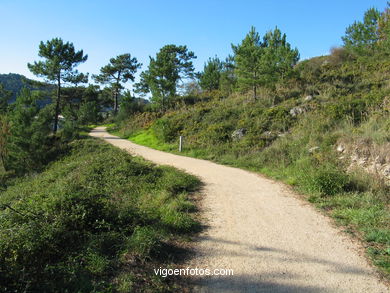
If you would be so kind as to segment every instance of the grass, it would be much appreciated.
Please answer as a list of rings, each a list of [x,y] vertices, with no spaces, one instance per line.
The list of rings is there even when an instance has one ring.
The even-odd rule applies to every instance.
[[[293,75],[275,86],[275,90],[260,89],[260,98],[254,101],[248,93],[241,93],[237,90],[228,95],[223,90],[210,92],[204,91],[195,104],[176,105],[164,113],[147,111],[133,114],[117,126],[117,132],[137,143],[177,154],[178,136],[185,136],[183,155],[210,160],[220,163],[262,173],[291,185],[344,227],[348,231],[363,241],[369,255],[390,281],[390,244],[388,237],[390,230],[390,188],[378,174],[371,174],[363,169],[352,171],[351,158],[356,154],[370,162],[380,162],[382,167],[389,164],[390,123],[389,119],[390,107],[388,79],[389,60],[384,52],[374,50],[366,56],[350,56],[344,51],[336,50],[330,55],[304,60],[295,66]],[[291,110],[297,107],[303,111],[300,115],[292,115]],[[241,130],[243,137],[236,139],[233,135],[237,130]],[[340,145],[345,147],[342,153],[335,150]],[[306,100],[307,95],[311,96],[311,100]]]
[[[44,172],[19,180],[0,195],[0,288],[5,292],[17,291],[30,292],[116,292],[153,292],[182,291],[181,283],[176,279],[164,279],[154,276],[152,268],[169,265],[178,260],[175,252],[183,250],[182,245],[200,227],[195,217],[196,208],[192,200],[192,194],[200,186],[199,179],[168,167],[157,167],[152,164],[132,156],[101,141],[92,139],[83,139],[71,142],[69,154],[49,165]]]
[[[384,190],[369,190],[372,185],[367,180],[361,184],[361,178],[352,174],[347,175],[331,160],[332,154],[311,154],[306,151],[306,147],[301,146],[302,142],[295,141],[290,137],[276,144],[265,153],[255,152],[244,155],[235,155],[230,152],[227,144],[213,147],[199,148],[192,145],[186,146],[180,154],[173,145],[162,142],[155,134],[151,128],[138,131],[127,139],[139,144],[161,150],[192,157],[211,160],[223,164],[261,173],[292,186],[298,191],[307,195],[308,199],[343,226],[344,230],[352,233],[363,242],[367,248],[367,254],[386,278],[390,279],[390,212],[386,203],[388,197],[381,195]],[[291,149],[287,150],[290,156],[295,152],[296,160],[289,164],[277,162],[277,158],[283,158],[283,154],[275,158],[276,153],[286,152],[286,147]],[[306,140],[300,136],[300,140]]]
[[[148,130],[141,131],[129,137],[128,139],[138,144],[151,147],[162,151],[173,151],[173,150],[178,147],[172,144],[163,143],[160,141],[158,139],[154,134],[152,129],[148,129]]]

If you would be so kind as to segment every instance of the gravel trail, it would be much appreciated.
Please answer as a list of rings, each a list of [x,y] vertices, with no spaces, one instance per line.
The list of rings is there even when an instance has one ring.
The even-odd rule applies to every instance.
[[[234,269],[234,276],[200,277],[194,291],[199,292],[360,292],[390,292],[389,288],[381,281],[367,262],[359,245],[334,226],[329,219],[318,212],[309,204],[300,199],[281,184],[244,170],[220,165],[208,161],[175,155],[151,149],[108,134],[103,127],[97,127],[89,134],[94,137],[102,138],[113,145],[158,164],[169,165],[198,176],[204,183],[203,216],[208,227],[200,236],[196,246],[196,256],[189,265],[193,268],[224,269]]]

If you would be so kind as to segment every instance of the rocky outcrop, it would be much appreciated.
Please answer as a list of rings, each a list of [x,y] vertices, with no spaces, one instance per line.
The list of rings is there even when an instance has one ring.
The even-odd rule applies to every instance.
[[[368,173],[378,176],[386,181],[386,183],[390,184],[390,143],[387,143],[380,146],[370,142],[364,141],[353,144],[340,143],[336,146],[336,150],[340,155],[339,159],[345,160],[349,160],[349,165],[348,170],[350,171],[357,168],[361,168]]]
[[[242,128],[235,130],[231,135],[233,141],[238,141],[242,139],[245,135],[246,134],[246,130],[245,128]]]
[[[292,117],[295,117],[306,112],[306,110],[302,107],[300,107],[296,106],[298,107],[293,107],[289,112]]]

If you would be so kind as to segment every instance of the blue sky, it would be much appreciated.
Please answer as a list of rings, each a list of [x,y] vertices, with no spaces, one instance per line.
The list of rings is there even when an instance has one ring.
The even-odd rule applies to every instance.
[[[231,43],[238,44],[253,25],[261,35],[277,26],[286,34],[289,42],[300,51],[301,59],[327,54],[331,47],[341,45],[341,36],[345,33],[345,28],[356,20],[361,20],[364,13],[369,7],[375,7],[382,11],[386,6],[386,0],[332,0],[322,1],[310,0],[279,1],[265,0],[251,1],[247,0],[235,1],[226,0],[176,1],[143,0],[139,1],[109,0],[69,0],[65,1],[29,0],[0,0],[0,73],[19,73],[31,78],[35,77],[28,71],[26,63],[39,59],[37,55],[39,42],[58,37],[74,43],[76,49],[83,49],[89,56],[88,61],[77,68],[82,72],[98,73],[101,66],[107,64],[110,58],[123,53],[129,53],[144,64],[142,70],[147,67],[149,54],[154,56],[159,49],[166,44],[187,45],[198,57],[194,63],[197,71],[202,70],[204,62],[210,57],[217,56],[224,58],[231,53]]]

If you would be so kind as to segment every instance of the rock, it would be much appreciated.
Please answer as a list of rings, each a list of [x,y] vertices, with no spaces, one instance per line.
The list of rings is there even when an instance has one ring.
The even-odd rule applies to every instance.
[[[305,110],[303,108],[299,107],[295,107],[293,108],[289,111],[290,115],[294,117],[301,114],[305,112]]]
[[[320,147],[318,146],[316,146],[311,148],[307,151],[310,153],[313,153],[320,149]]]
[[[343,153],[345,151],[345,147],[342,145],[338,145],[336,149],[337,151]]]
[[[270,131],[265,131],[263,134],[264,137],[269,138],[274,136],[274,134]]]
[[[388,165],[384,167],[382,171],[383,176],[388,177],[386,178],[390,178],[390,165]]]
[[[362,166],[366,165],[367,161],[367,159],[365,158],[360,158],[357,160],[357,164],[361,166]]]
[[[351,154],[351,161],[353,162],[357,162],[359,158],[359,157],[355,152],[352,156]]]
[[[231,134],[231,136],[233,140],[234,141],[238,141],[242,139],[245,135],[246,134],[246,130],[245,128],[241,128],[236,130]]]
[[[307,102],[312,100],[314,98],[310,95],[308,95],[304,98],[304,102],[305,100]]]

